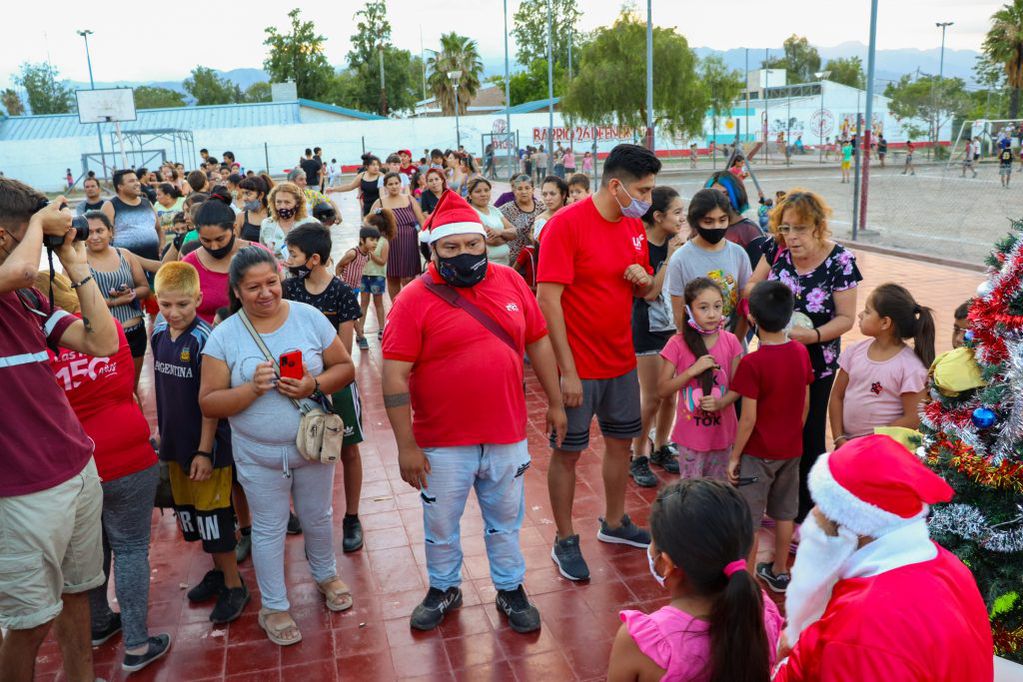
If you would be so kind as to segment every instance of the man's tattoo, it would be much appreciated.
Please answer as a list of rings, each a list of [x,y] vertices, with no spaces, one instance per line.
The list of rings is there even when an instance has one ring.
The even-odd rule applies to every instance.
[[[86,333],[93,333],[93,329],[91,324],[89,318],[83,316],[82,319]]]
[[[397,407],[403,406],[409,404],[410,400],[409,393],[396,394],[384,394],[384,404],[386,408]]]

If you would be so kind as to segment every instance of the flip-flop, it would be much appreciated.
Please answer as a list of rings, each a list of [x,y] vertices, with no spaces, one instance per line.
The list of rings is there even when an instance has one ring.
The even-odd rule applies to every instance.
[[[325,598],[325,604],[329,610],[336,612],[342,612],[348,610],[353,606],[354,602],[350,589],[346,584],[343,590],[333,590],[326,587],[335,580],[340,580],[339,576],[334,576],[316,585],[318,589]]]
[[[269,640],[281,646],[289,646],[302,641],[302,635],[297,625],[288,613],[288,621],[276,626],[271,626],[267,621],[268,616],[279,613],[287,613],[289,612],[272,610],[263,608],[258,612],[258,624],[266,633]],[[283,637],[283,633],[293,630],[298,633],[298,636],[292,639],[287,639]]]

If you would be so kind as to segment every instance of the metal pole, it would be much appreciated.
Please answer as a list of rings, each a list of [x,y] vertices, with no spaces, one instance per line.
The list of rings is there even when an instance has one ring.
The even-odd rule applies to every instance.
[[[264,158],[266,171],[267,175],[270,175],[269,161],[268,156],[268,143],[264,141]]]
[[[425,54],[425,50],[423,42],[422,25],[419,25],[420,32],[421,54],[422,76],[422,80],[423,100],[425,101],[427,98],[426,73]]]
[[[942,34],[939,64],[939,71],[938,86],[939,90],[938,97],[940,103],[943,86],[943,68],[945,41],[947,27],[953,25],[954,22],[937,22],[936,26],[941,28]],[[935,124],[934,139],[937,144],[940,140],[940,119],[937,108],[935,107]]]
[[[862,117],[860,113],[859,98],[859,91],[858,98],[856,116],[856,131],[855,136],[857,143],[853,150],[854,162],[853,212],[853,228],[852,237],[855,241],[859,222],[861,179],[861,168],[862,134]]]
[[[867,130],[861,145],[869,155],[872,129],[873,103],[876,48],[876,33],[878,0],[872,0],[868,51],[866,107]],[[863,169],[862,193],[860,198],[861,204],[859,214],[860,225],[853,224],[852,239],[856,240],[858,229],[865,229],[869,190],[869,174],[870,164],[868,155],[868,160]]]
[[[456,151],[460,146],[460,134],[459,111],[460,106],[458,94],[459,84],[456,80],[454,84],[455,103],[456,105],[455,109],[456,127]]]
[[[746,93],[745,116],[744,114],[745,122],[745,127],[746,135],[749,135],[750,131],[749,124],[749,110],[750,106],[749,87],[749,48],[745,48],[745,57]],[[748,160],[747,161],[747,165],[749,165]]]
[[[517,167],[513,160],[513,154],[517,159],[517,143],[513,145],[509,143],[511,139],[510,110],[511,105],[510,98],[510,75],[509,58],[508,35],[508,0],[504,0],[503,4],[504,8],[504,46],[505,58],[504,73],[505,95],[505,117],[506,129],[507,159],[509,174],[509,179],[513,178],[517,172]]]
[[[789,90],[786,96],[787,106],[786,135],[785,133],[785,152],[786,166],[791,166],[791,156],[790,152],[791,144],[791,90],[787,88]]]
[[[769,68],[765,66],[764,73],[764,86],[763,90],[765,123],[764,140],[764,153],[765,164],[769,162],[770,139],[769,92],[768,94],[769,82]],[[764,64],[769,64],[769,49],[765,49],[765,59]]]
[[[549,116],[548,139],[548,168],[553,167],[553,157],[554,153],[553,140],[554,135],[553,130],[554,99],[553,80],[553,13],[551,4],[551,0],[547,0],[548,23],[547,38],[548,91],[549,97],[549,104],[548,109]]]
[[[89,46],[88,36],[94,33],[92,30],[87,29],[76,32],[84,38],[87,58],[87,62],[90,81],[90,89],[94,91],[95,87],[91,63],[91,56]],[[97,121],[96,126],[97,135],[99,143],[101,156],[101,164],[104,180],[108,179],[107,169],[105,155],[105,151],[103,141],[102,131],[99,123]]]
[[[381,43],[378,48],[379,56],[380,86],[380,101],[381,115],[387,116],[387,99],[385,85],[384,60],[384,45]]]
[[[652,14],[652,0],[647,0],[646,54],[646,108],[647,146],[652,152],[654,149],[654,106],[653,83],[653,37]]]

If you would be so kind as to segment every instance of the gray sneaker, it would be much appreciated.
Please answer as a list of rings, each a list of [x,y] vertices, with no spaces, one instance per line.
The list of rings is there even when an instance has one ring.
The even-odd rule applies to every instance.
[[[627,514],[623,516],[619,527],[611,529],[604,518],[600,518],[601,525],[596,537],[603,542],[628,545],[633,547],[642,548],[648,547],[651,541],[651,537],[648,531],[633,524]]]
[[[677,452],[671,444],[666,444],[659,449],[652,452],[650,456],[650,462],[662,468],[668,473],[679,474],[680,471]]]
[[[642,487],[655,487],[659,484],[659,480],[650,468],[650,459],[644,455],[631,460],[630,465],[630,474],[636,484]]]
[[[583,581],[588,580],[590,576],[588,567],[581,553],[579,542],[579,536],[576,534],[562,540],[556,539],[552,549],[551,556],[562,576],[572,581]]]

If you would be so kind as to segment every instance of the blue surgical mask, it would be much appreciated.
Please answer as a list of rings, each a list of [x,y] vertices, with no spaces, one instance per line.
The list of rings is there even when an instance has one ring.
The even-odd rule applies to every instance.
[[[650,553],[649,546],[646,553],[648,560],[649,569],[651,574],[662,588],[665,587],[666,578],[658,574],[655,565],[654,557]]]
[[[616,196],[615,199],[624,217],[641,219],[650,209],[651,204],[638,199],[629,195],[631,202],[628,206],[622,206]],[[624,184],[622,188],[624,191]]]

